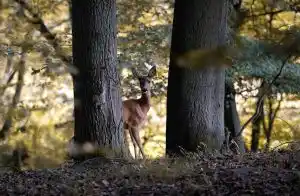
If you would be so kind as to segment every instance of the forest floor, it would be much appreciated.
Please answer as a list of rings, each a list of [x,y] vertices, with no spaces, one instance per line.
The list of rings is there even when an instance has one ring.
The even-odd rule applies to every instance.
[[[108,195],[220,195],[300,195],[300,151],[289,152],[289,151],[280,152],[260,153],[248,153],[244,155],[228,155],[224,156],[208,155],[198,155],[191,158],[181,159],[164,159],[148,161],[143,163],[113,160],[104,160],[100,158],[96,158],[80,163],[69,162],[63,165],[59,168],[17,172],[1,172],[0,177],[0,195]]]

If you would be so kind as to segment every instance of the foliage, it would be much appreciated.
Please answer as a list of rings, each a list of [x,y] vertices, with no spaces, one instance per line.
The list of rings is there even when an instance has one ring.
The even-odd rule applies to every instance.
[[[63,160],[65,142],[73,135],[72,113],[73,103],[72,80],[68,73],[70,69],[62,57],[71,57],[71,30],[68,4],[68,0],[30,0],[26,1],[31,8],[42,20],[55,37],[55,42],[49,42],[40,32],[40,26],[34,23],[32,15],[19,4],[17,0],[1,0],[0,5],[0,93],[1,104],[0,109],[0,121],[1,129],[14,94],[17,79],[13,73],[18,67],[22,47],[27,49],[25,79],[20,101],[15,109],[11,134],[8,144],[13,149],[17,141],[24,140],[34,157],[32,167],[46,167],[57,164]],[[158,66],[158,73],[152,84],[152,93],[154,97],[149,121],[141,134],[144,138],[145,152],[153,157],[161,156],[164,152],[165,99],[167,83],[169,49],[170,45],[173,1],[167,0],[118,0],[118,58],[122,84],[121,89],[124,99],[137,96],[138,90],[137,81],[133,78],[129,71],[130,66],[137,66],[141,72],[145,72],[144,62],[155,62]],[[248,118],[253,109],[252,100],[248,97],[256,97],[250,91],[255,91],[257,85],[255,81],[259,79],[271,80],[277,72],[282,62],[282,58],[269,52],[273,47],[274,41],[283,43],[284,32],[292,27],[299,27],[298,1],[284,1],[286,6],[281,5],[271,9],[271,5],[264,2],[281,2],[283,1],[243,0],[242,8],[243,12],[242,25],[238,28],[237,33],[241,39],[240,51],[234,50],[234,57],[239,57],[238,61],[233,61],[232,68],[227,69],[227,78],[235,81],[238,94],[247,95],[244,101],[239,97],[238,101],[239,111],[242,119]],[[297,61],[285,65],[283,73],[277,82],[276,92],[299,93],[299,73]],[[286,141],[293,138],[297,131],[291,132],[286,123],[281,120],[276,119],[273,140]],[[290,102],[284,102],[282,111],[279,115],[291,125],[298,124],[297,116],[298,108],[288,108]],[[7,62],[10,57],[12,58],[12,66]],[[32,70],[39,70],[45,68],[33,75]],[[249,128],[244,136],[247,140]],[[290,112],[285,115],[287,107]],[[271,31],[269,23],[273,25]],[[9,77],[14,78],[8,82]],[[247,110],[247,115],[242,111]],[[298,36],[287,36],[292,38]],[[54,43],[58,47],[53,47]]]
[[[282,56],[279,56],[273,53],[271,53],[270,48],[275,45],[268,44],[264,42],[251,39],[242,36],[241,40],[243,48],[239,52],[242,54],[240,59],[236,59],[235,63],[231,69],[227,69],[226,72],[227,80],[231,81],[232,80],[240,83],[241,80],[246,80],[261,79],[266,82],[270,83],[274,77],[279,71],[281,66],[284,60]],[[300,65],[294,61],[286,64],[281,75],[276,81],[274,85],[274,92],[283,93],[289,93],[296,94],[300,92],[299,85],[300,87]],[[239,86],[242,87],[242,85]]]
[[[71,31],[68,10],[68,1],[44,1],[26,1],[26,7],[22,7],[19,1],[1,1],[1,32],[0,40],[1,46],[1,74],[10,77],[17,67],[21,46],[27,49],[25,80],[23,87],[21,99],[15,110],[12,131],[8,143],[13,147],[16,141],[26,139],[25,143],[34,155],[42,157],[47,154],[61,160],[65,157],[63,152],[56,151],[53,146],[64,150],[65,141],[72,136],[72,116],[73,98],[71,77],[67,74],[69,70],[64,59],[71,55]],[[171,22],[172,16],[171,3],[166,1],[120,1],[118,3],[118,18],[119,22],[118,43],[118,52],[122,83],[122,94],[129,98],[137,95],[138,91],[137,81],[128,71],[128,65],[138,67],[141,72],[145,70],[144,62],[154,61],[158,66],[158,73],[153,84],[153,95],[158,101],[152,100],[157,104],[165,94],[166,85],[165,81],[167,72],[166,65],[168,54],[168,46],[169,26],[164,25]],[[1,86],[5,93],[1,97],[2,104],[0,108],[3,121],[0,122],[1,126],[6,116],[6,112],[10,105],[10,101],[13,95],[15,78],[10,81],[2,81]],[[149,142],[152,137],[159,137],[152,127],[158,126],[154,122],[154,126],[147,126],[145,136]],[[47,39],[46,35],[40,32],[40,24],[44,24],[56,40]],[[161,120],[157,118],[155,108],[149,119],[160,125],[157,131],[161,132]],[[9,54],[12,58],[12,66],[7,73],[2,72],[7,69],[6,60]],[[59,139],[43,140],[46,135],[53,137],[62,137]],[[164,109],[159,109],[158,113],[164,113]],[[158,152],[163,152],[160,144]],[[132,5],[135,9],[127,9]],[[40,149],[38,153],[34,148]],[[163,107],[162,103],[158,108]]]

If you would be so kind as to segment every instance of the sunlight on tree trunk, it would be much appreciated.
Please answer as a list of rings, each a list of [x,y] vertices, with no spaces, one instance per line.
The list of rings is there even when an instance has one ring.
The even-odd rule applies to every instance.
[[[281,96],[280,94],[280,100],[279,100],[277,105],[276,108],[273,108],[274,103],[272,102],[274,101],[271,95],[267,97],[268,103],[268,115],[265,116],[268,118],[268,122],[267,124],[264,120],[263,124],[264,132],[266,139],[265,148],[264,146],[264,151],[269,151],[270,146],[271,142],[271,138],[274,126],[274,122],[277,115],[280,109],[283,98],[282,94]]]

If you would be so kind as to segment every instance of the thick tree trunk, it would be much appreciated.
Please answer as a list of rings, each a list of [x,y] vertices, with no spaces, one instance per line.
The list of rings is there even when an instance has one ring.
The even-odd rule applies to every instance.
[[[75,130],[74,139],[76,143],[92,142],[97,144],[99,148],[110,150],[115,153],[123,149],[124,144],[123,139],[123,131],[122,108],[121,95],[119,89],[120,79],[117,71],[116,25],[116,0],[84,0],[72,0],[72,19],[73,41],[73,61],[74,65],[78,70],[78,74],[73,74],[74,90],[74,98],[75,106],[74,110],[75,118]]]
[[[234,87],[232,83],[225,83],[225,101],[224,114],[225,126],[229,131],[230,135],[229,139],[230,141],[234,138],[235,138],[241,129],[240,121],[236,106],[235,95],[236,94],[235,91]],[[241,135],[235,139],[236,144],[237,143],[239,148],[239,152],[244,153],[245,151],[245,146],[242,135]]]
[[[211,70],[210,68],[193,70],[186,68],[179,67],[176,60],[179,55],[192,50],[212,48],[225,43],[226,40],[225,33],[227,17],[227,0],[194,0],[186,1],[176,0],[175,4],[173,26],[170,62],[168,84],[167,107],[166,153],[170,155],[174,153],[180,155],[180,148],[190,151],[196,151],[198,145],[202,142],[208,146],[208,150],[218,149],[219,150],[224,139],[224,70],[220,69]]]

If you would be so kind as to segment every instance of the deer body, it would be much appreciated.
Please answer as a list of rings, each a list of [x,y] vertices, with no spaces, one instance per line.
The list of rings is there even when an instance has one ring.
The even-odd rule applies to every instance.
[[[138,78],[140,85],[141,90],[142,92],[142,96],[138,99],[131,99],[123,101],[123,113],[124,129],[129,131],[130,137],[133,144],[134,150],[135,158],[137,158],[137,146],[143,157],[144,158],[145,158],[145,154],[142,147],[141,141],[140,134],[139,135],[140,130],[145,123],[147,119],[147,114],[150,109],[151,105],[150,101],[151,97],[150,88],[151,79],[156,73],[156,68],[154,65],[150,70],[147,76],[138,76],[136,72],[133,69],[133,75]]]

